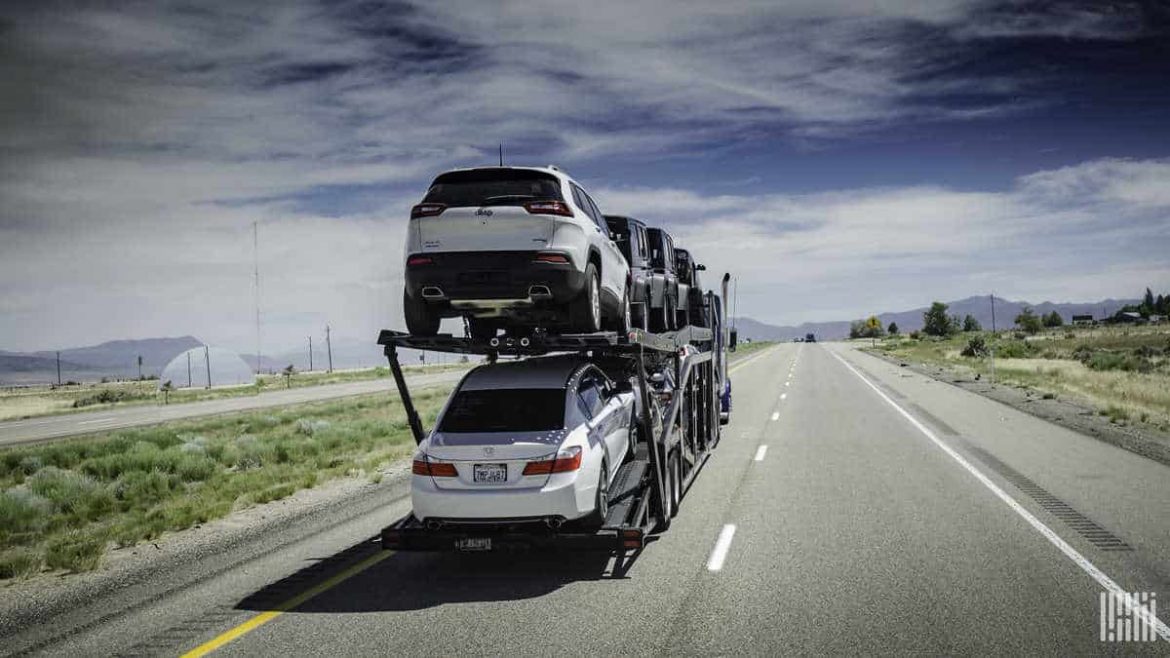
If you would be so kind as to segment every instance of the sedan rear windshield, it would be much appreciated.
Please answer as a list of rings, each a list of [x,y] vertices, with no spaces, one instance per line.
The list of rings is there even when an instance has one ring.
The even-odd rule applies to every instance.
[[[486,206],[491,205],[522,205],[533,200],[563,200],[559,180],[552,175],[537,171],[506,169],[494,169],[447,173],[436,178],[423,201],[425,203],[440,203],[450,207]]]
[[[443,432],[524,432],[558,430],[564,428],[565,389],[494,389],[490,390],[461,390],[451,400],[438,429]]]

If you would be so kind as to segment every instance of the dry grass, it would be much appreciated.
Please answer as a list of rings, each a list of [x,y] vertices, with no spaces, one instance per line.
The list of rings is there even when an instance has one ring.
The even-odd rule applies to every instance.
[[[0,421],[131,406],[163,404],[163,396],[157,389],[158,381],[118,381],[105,383],[91,383],[60,386],[13,387],[0,389]],[[297,388],[391,377],[387,366],[367,369],[339,370],[332,373],[319,372],[297,373],[287,381],[280,375],[261,375],[255,385],[216,387],[211,389],[195,388],[174,390],[169,397],[170,404],[174,404],[222,398],[255,396],[264,390],[284,389],[287,385]],[[468,368],[467,364],[448,364],[444,365],[405,366],[407,372],[438,372]]]
[[[995,382],[1032,389],[1048,397],[1064,398],[1079,402],[1118,423],[1147,423],[1165,431],[1170,430],[1170,328],[1164,325],[1126,328],[1063,329],[1047,332],[1020,342],[1003,333],[994,339],[987,333],[985,338],[996,346]],[[970,338],[971,334],[962,334],[943,340],[891,340],[880,346],[879,351],[904,360],[945,367],[962,376],[987,378],[991,376],[991,359],[962,357],[960,351]],[[1006,354],[1017,358],[1002,358]]]

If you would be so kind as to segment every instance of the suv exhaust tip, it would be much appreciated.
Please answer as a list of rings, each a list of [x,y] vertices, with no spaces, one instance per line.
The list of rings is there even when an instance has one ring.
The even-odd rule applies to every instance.
[[[528,296],[534,300],[543,300],[552,298],[551,290],[547,286],[541,285],[532,285],[528,290]]]
[[[447,298],[445,294],[438,286],[426,286],[421,289],[421,296],[425,299],[432,300],[443,299]]]
[[[545,520],[546,525],[553,530],[557,530],[563,525],[564,521],[561,517],[547,517]]]
[[[425,523],[426,529],[432,531],[436,531],[440,530],[443,526],[442,522],[432,519],[428,519]]]

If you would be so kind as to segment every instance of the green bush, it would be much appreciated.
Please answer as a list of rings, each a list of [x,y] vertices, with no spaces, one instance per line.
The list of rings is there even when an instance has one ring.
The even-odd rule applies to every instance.
[[[995,348],[995,353],[997,357],[1004,358],[1028,358],[1034,355],[1037,349],[1034,345],[1022,340],[1016,341],[1005,341],[998,344]]]
[[[97,568],[105,548],[105,539],[101,537],[74,531],[54,538],[46,544],[44,557],[45,565],[52,569],[63,569],[73,572],[89,571]]]
[[[1092,370],[1102,371],[1117,370],[1128,372],[1137,372],[1146,373],[1153,370],[1153,363],[1146,358],[1118,352],[1106,351],[1095,351],[1085,364]]]
[[[961,355],[967,357],[981,358],[986,356],[990,353],[983,335],[975,335],[969,339],[967,345],[961,350]]]

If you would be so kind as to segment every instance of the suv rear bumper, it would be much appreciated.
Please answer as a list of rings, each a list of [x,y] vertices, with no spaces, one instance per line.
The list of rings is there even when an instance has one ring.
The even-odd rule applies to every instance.
[[[559,305],[574,299],[585,287],[585,275],[572,264],[535,261],[536,251],[518,252],[445,252],[417,254],[432,259],[430,264],[408,265],[405,270],[406,293],[413,298],[448,307],[455,313],[456,309],[493,308],[497,309],[534,307],[550,303]]]

